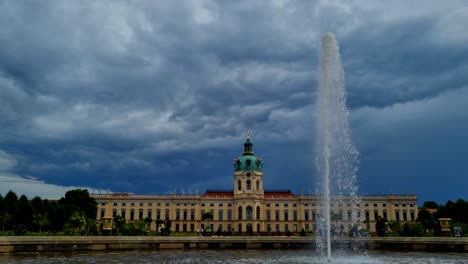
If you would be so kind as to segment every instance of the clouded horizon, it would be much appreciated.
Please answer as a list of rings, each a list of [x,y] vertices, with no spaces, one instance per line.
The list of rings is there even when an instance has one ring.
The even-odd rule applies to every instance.
[[[81,187],[96,191],[147,193],[202,193],[208,188],[232,188],[233,160],[242,153],[246,130],[251,128],[254,153],[264,159],[264,188],[290,188],[297,194],[315,192],[319,178],[314,167],[314,113],[320,40],[324,32],[335,32],[339,44],[346,80],[352,137],[359,152],[359,194],[417,194],[420,203],[431,199],[441,203],[460,198],[467,199],[468,115],[468,36],[464,27],[468,22],[468,5],[463,1],[394,1],[387,3],[372,1],[285,1],[64,1],[4,1],[0,3],[0,110],[0,195],[10,190],[30,197],[59,198],[67,189]]]

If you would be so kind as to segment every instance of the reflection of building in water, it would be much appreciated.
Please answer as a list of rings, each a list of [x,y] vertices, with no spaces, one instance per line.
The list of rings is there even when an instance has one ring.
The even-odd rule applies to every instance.
[[[204,212],[212,212],[214,218],[210,222],[213,230],[240,232],[294,232],[303,230],[310,231],[316,231],[320,212],[320,197],[315,195],[296,195],[287,189],[274,190],[264,189],[263,182],[263,162],[261,158],[254,156],[252,145],[248,134],[244,147],[243,155],[234,160],[234,188],[229,190],[208,189],[203,195],[144,195],[121,193],[92,195],[98,203],[98,219],[120,215],[130,221],[140,220],[149,217],[153,219],[172,219],[172,231],[181,232],[192,232],[204,226],[207,222],[201,219]],[[401,221],[415,221],[417,212],[416,195],[371,195],[360,197],[358,217],[362,221],[365,229],[375,232],[375,222],[380,215],[385,219]],[[351,224],[351,198],[337,199],[331,198],[332,224],[338,227],[344,226],[345,232],[349,230]],[[152,228],[156,229],[154,222]]]

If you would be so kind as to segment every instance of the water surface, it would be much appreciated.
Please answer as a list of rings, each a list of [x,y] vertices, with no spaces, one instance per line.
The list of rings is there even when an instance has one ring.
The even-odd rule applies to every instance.
[[[116,263],[174,263],[187,264],[238,263],[242,264],[271,263],[285,264],[306,263],[329,263],[326,258],[318,256],[314,251],[300,250],[193,250],[189,251],[142,251],[83,253],[66,254],[62,253],[52,254],[28,254],[0,255],[0,263]],[[354,255],[332,256],[332,263],[366,263],[417,264],[421,263],[428,264],[468,264],[468,253],[439,253],[417,252],[401,252],[373,251],[363,255]]]

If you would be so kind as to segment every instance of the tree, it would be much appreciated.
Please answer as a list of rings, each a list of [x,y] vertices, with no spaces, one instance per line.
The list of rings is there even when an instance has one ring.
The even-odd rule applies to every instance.
[[[213,218],[213,213],[211,212],[205,212],[202,216],[202,220],[208,220],[208,224],[207,228],[204,229],[207,231],[212,231],[211,229],[210,220],[214,219]]]
[[[33,212],[32,207],[28,199],[25,195],[21,195],[20,199],[18,200],[17,201],[15,206],[16,210],[14,220],[15,220],[15,224],[22,224],[26,226],[27,227],[31,227],[33,220]]]
[[[42,228],[48,225],[49,224],[49,220],[47,214],[34,214],[33,217],[33,224],[34,224],[39,227],[39,233],[42,233]]]
[[[437,222],[434,217],[429,211],[427,208],[423,207],[419,210],[417,222],[418,222],[427,230],[433,230],[437,223]]]
[[[66,192],[65,197],[60,199],[58,203],[64,207],[67,218],[68,218],[75,212],[80,211],[84,213],[86,219],[96,219],[97,213],[97,204],[94,198],[90,197],[88,190],[84,189],[77,189]]]
[[[33,211],[34,214],[43,214],[44,212],[44,208],[42,200],[39,196],[35,196],[31,201],[31,204]]]
[[[10,213],[5,212],[4,211],[2,215],[0,215],[0,222],[2,225],[2,230],[4,234],[5,231],[5,226],[9,224],[12,218],[12,215],[8,214]]]
[[[151,227],[152,219],[151,217],[148,217],[144,218],[144,220],[145,224],[146,222],[146,227],[147,231],[149,231]]]
[[[5,209],[6,212],[13,216],[15,216],[14,215],[16,211],[15,205],[18,200],[16,193],[15,193],[10,190],[6,195],[4,199]]]
[[[86,227],[86,218],[84,213],[80,211],[75,211],[69,219],[68,223],[69,223],[71,227],[72,227],[79,232],[81,232],[82,229]]]
[[[125,231],[126,221],[126,219],[119,215],[116,215],[113,220],[114,227],[116,230],[117,234],[120,234],[120,232]]]
[[[424,201],[423,207],[430,209],[437,209],[439,207],[438,204],[434,201],[426,201],[425,203]]]

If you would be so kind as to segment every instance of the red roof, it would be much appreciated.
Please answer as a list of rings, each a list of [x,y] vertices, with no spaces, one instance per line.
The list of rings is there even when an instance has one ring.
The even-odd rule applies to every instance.
[[[230,198],[233,197],[233,191],[212,191],[208,190],[205,194],[202,195],[202,197],[214,197],[219,198],[226,197]]]
[[[287,191],[265,191],[264,193],[264,197],[267,198],[295,198],[295,195],[289,190]]]

